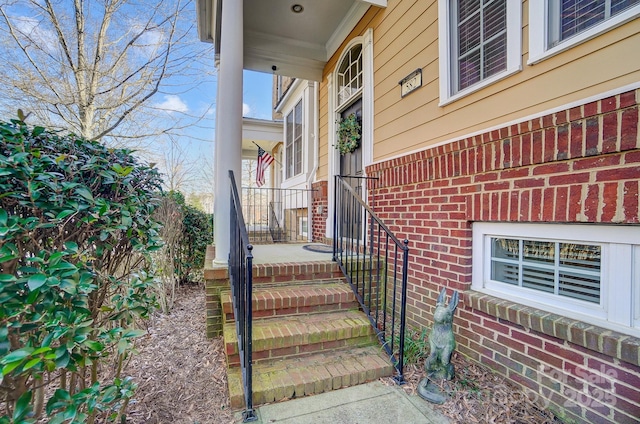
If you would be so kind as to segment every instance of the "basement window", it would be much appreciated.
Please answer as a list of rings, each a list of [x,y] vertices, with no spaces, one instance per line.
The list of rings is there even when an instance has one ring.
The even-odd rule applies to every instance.
[[[640,336],[640,226],[557,224],[473,223],[473,275],[472,288],[477,291],[603,327]]]

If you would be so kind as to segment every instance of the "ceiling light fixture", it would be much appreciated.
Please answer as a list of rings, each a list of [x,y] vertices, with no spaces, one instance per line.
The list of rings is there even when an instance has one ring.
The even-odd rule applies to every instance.
[[[302,13],[304,9],[304,8],[302,5],[298,4],[294,4],[291,8],[291,10],[295,13]]]

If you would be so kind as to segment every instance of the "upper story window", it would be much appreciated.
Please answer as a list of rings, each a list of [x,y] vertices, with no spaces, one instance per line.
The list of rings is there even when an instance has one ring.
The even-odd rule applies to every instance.
[[[520,69],[521,5],[518,0],[440,0],[439,6],[440,58],[446,58],[440,61],[440,73],[441,105],[483,87]]]
[[[337,104],[338,108],[347,103],[362,91],[363,81],[362,44],[357,44],[350,49],[345,56],[338,69],[337,76],[338,99]]]
[[[640,226],[614,226],[500,223],[473,223],[473,277],[472,288],[495,296],[607,328],[635,335],[640,335],[640,230]]]
[[[533,63],[578,44],[640,15],[640,0],[543,0],[538,1],[530,1],[530,56],[529,63]]]
[[[290,178],[303,173],[303,128],[302,105],[302,100],[300,100],[286,117],[285,134],[286,145],[285,143],[286,170],[286,174],[285,178]]]

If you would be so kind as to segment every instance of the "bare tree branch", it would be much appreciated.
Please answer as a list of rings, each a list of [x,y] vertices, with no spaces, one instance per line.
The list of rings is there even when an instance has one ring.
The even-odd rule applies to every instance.
[[[41,124],[74,132],[88,139],[123,136],[128,141],[158,134],[178,134],[190,126],[205,122],[207,109],[195,114],[190,107],[169,111],[161,109],[156,98],[161,94],[176,96],[183,95],[202,81],[212,81],[211,71],[203,65],[212,57],[211,47],[198,41],[194,31],[195,13],[193,0],[82,0],[66,1],[40,0],[0,1],[0,52],[4,60],[0,62],[0,88],[4,93],[0,106],[8,114],[15,105],[33,112]]]

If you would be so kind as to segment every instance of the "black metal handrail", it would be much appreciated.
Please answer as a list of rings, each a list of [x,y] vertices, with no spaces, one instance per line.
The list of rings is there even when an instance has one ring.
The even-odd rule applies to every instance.
[[[407,278],[409,250],[408,240],[400,241],[379,218],[349,183],[345,179],[350,177],[336,176],[334,197],[333,248],[333,258],[339,265],[384,348],[388,354],[397,372],[394,378],[399,385],[405,382],[403,373],[407,293]]]
[[[243,422],[257,421],[257,416],[253,408],[252,377],[252,270],[253,254],[243,216],[242,209],[233,171],[229,170],[230,186],[230,236],[229,275],[232,294],[242,378],[246,410],[242,412]]]

